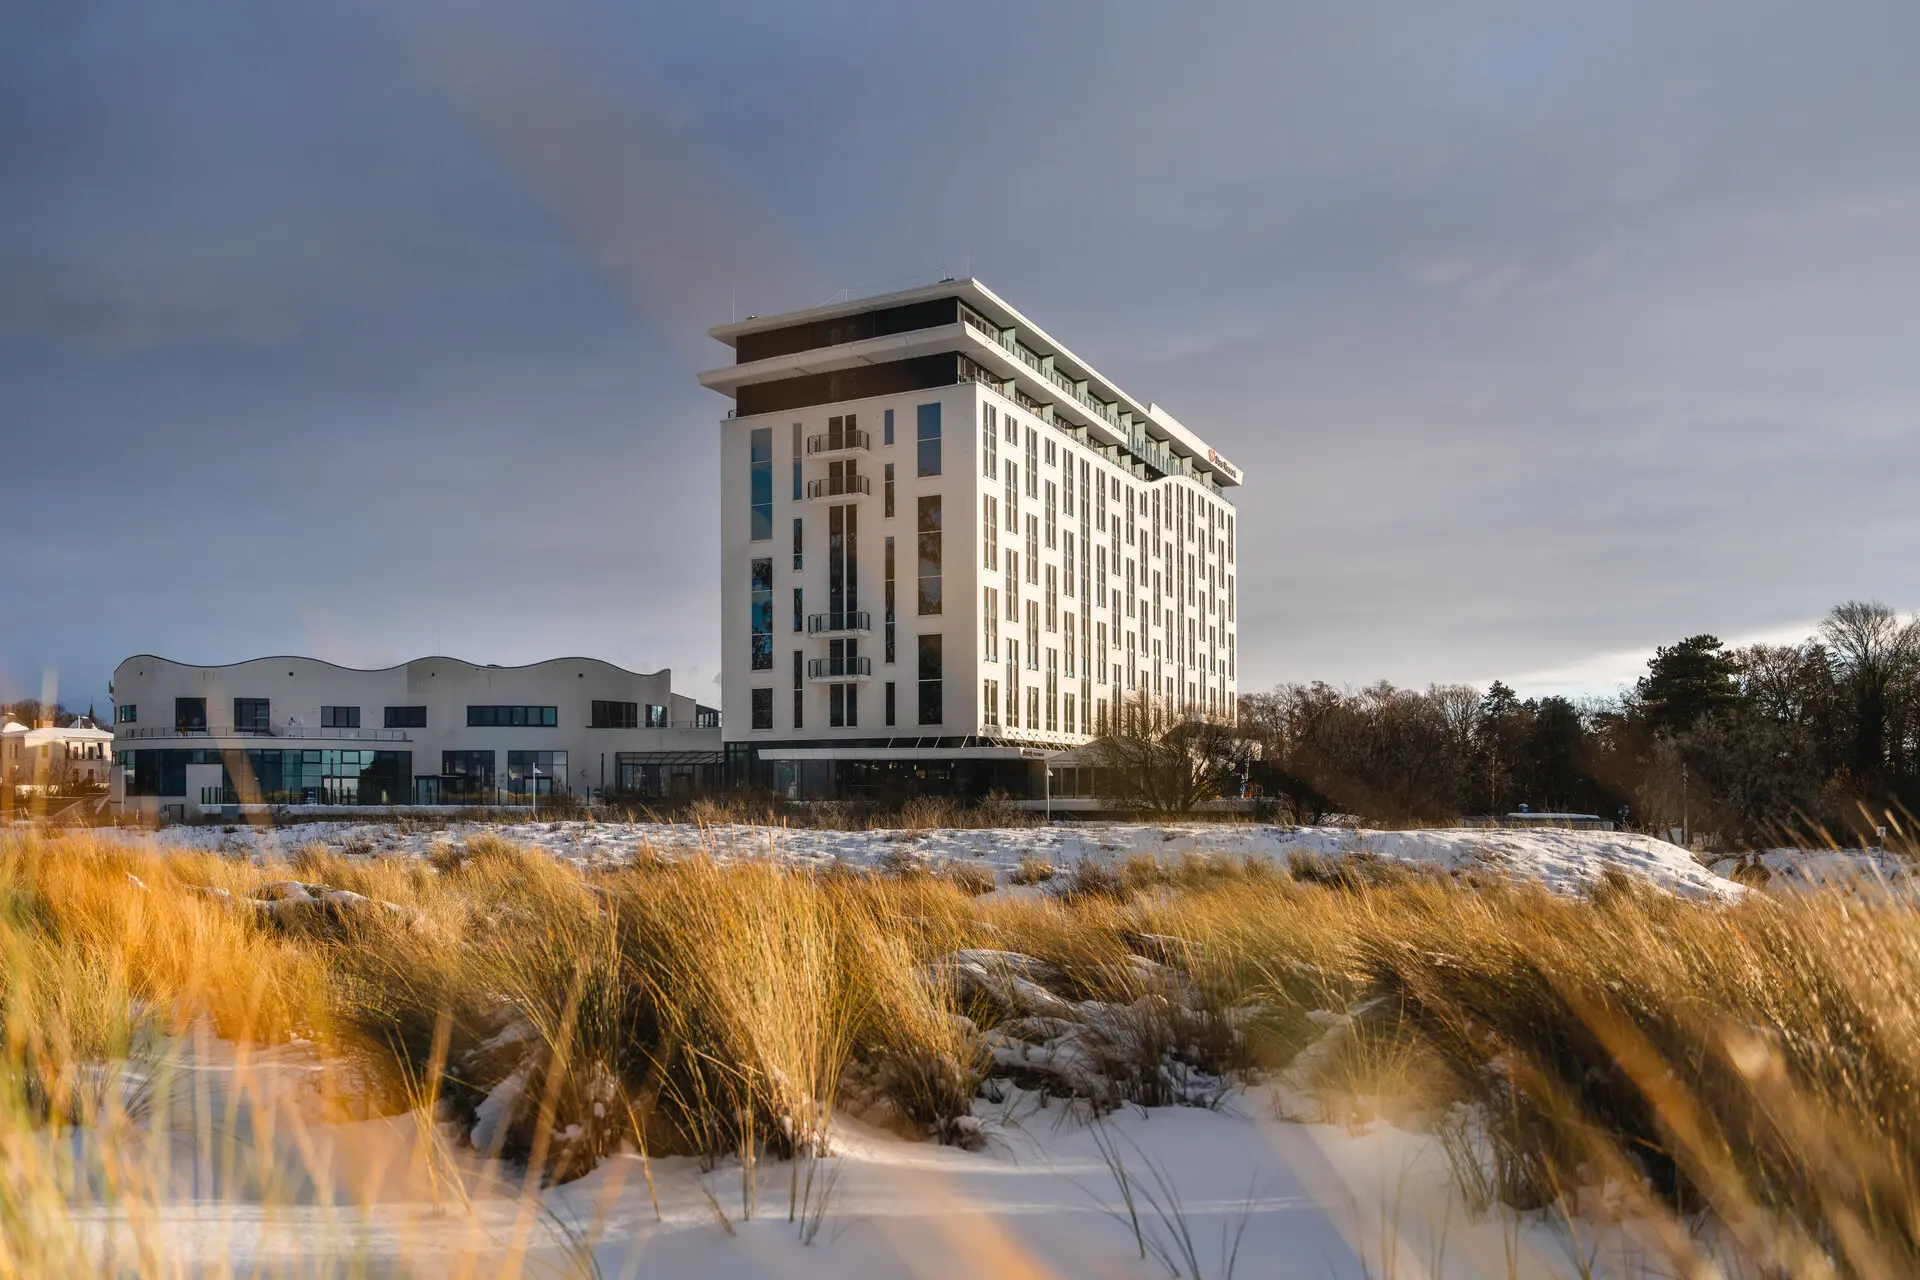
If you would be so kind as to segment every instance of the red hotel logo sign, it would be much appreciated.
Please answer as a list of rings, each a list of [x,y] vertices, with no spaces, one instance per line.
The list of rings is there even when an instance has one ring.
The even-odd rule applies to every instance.
[[[1208,452],[1210,462],[1220,469],[1237,482],[1241,478],[1238,469],[1214,450],[1209,447]]]

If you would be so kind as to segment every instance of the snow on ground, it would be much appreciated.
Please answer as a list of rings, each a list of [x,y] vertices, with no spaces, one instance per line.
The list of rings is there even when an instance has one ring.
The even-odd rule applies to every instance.
[[[157,1205],[150,1223],[169,1262],[186,1271],[331,1273],[345,1263],[366,1274],[518,1274],[584,1274],[637,1277],[698,1275],[714,1280],[766,1277],[1145,1277],[1168,1274],[1155,1255],[1193,1253],[1178,1274],[1355,1280],[1372,1276],[1576,1276],[1574,1258],[1600,1254],[1592,1275],[1647,1275],[1619,1231],[1543,1213],[1472,1218],[1457,1202],[1438,1141],[1377,1122],[1355,1130],[1310,1121],[1310,1103],[1266,1088],[1230,1095],[1221,1108],[1123,1109],[1095,1122],[1084,1108],[1015,1091],[1001,1103],[975,1102],[987,1141],[979,1152],[902,1139],[845,1116],[835,1118],[831,1154],[818,1163],[763,1161],[749,1176],[733,1158],[704,1170],[696,1160],[615,1155],[582,1179],[556,1188],[530,1187],[520,1169],[485,1158],[417,1115],[329,1122],[313,1056],[302,1046],[251,1052],[208,1038],[175,1044],[156,1068],[141,1132],[161,1138]],[[125,1221],[93,1201],[72,1216],[98,1251]],[[98,1148],[82,1133],[50,1139],[85,1162]],[[1116,1165],[1124,1172],[1142,1233],[1132,1226]]]
[[[1808,849],[1780,848],[1753,854],[1718,859],[1710,865],[1717,874],[1731,878],[1741,865],[1763,867],[1767,873],[1763,886],[1772,891],[1788,890],[1807,891],[1824,888],[1879,890],[1905,894],[1920,892],[1915,863],[1903,855],[1872,849]]]
[[[1240,824],[1180,824],[1084,823],[1012,828],[854,831],[756,826],[572,821],[450,825],[434,829],[403,821],[391,823],[302,823],[285,826],[173,826],[150,837],[163,846],[259,856],[287,853],[313,842],[373,852],[425,855],[437,846],[487,831],[587,865],[624,862],[643,850],[665,856],[705,851],[724,858],[774,857],[796,865],[819,867],[841,862],[868,867],[904,857],[936,864],[955,860],[991,866],[1002,877],[1028,856],[1066,869],[1084,857],[1107,862],[1143,853],[1169,859],[1189,854],[1284,861],[1293,853],[1326,857],[1359,854],[1451,872],[1491,871],[1575,892],[1611,868],[1642,878],[1686,896],[1731,899],[1741,888],[1702,866],[1678,846],[1641,834],[1553,829],[1433,829],[1398,831]]]

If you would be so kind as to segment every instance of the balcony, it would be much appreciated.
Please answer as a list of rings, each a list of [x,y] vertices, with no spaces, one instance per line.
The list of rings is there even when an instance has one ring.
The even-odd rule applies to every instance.
[[[806,439],[806,452],[809,457],[820,457],[837,456],[855,452],[867,452],[871,446],[870,434],[862,430],[853,429],[810,436]]]
[[[809,615],[807,621],[808,634],[817,636],[869,635],[872,629],[870,612],[862,611],[849,611],[840,613],[822,613]]]
[[[846,502],[871,496],[871,482],[867,476],[855,474],[808,481],[805,490],[806,500],[810,502]]]
[[[842,683],[851,682],[864,682],[872,679],[872,659],[865,657],[844,657],[840,658],[810,659],[807,664],[807,677],[809,681]]]
[[[410,742],[410,735],[406,730],[377,728],[327,728],[303,725],[270,726],[266,728],[216,725],[209,727],[180,728],[156,726],[121,726],[115,736],[120,740],[207,739],[230,738],[259,738],[278,737],[335,741]]]

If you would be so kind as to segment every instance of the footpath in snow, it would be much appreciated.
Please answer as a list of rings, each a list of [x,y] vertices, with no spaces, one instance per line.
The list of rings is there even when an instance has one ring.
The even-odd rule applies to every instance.
[[[702,851],[721,858],[772,858],[804,867],[889,865],[907,857],[928,863],[967,862],[991,867],[1002,880],[1026,857],[1065,869],[1084,859],[1111,862],[1142,854],[1168,859],[1191,855],[1285,861],[1294,854],[1328,857],[1362,855],[1454,873],[1491,872],[1540,883],[1559,891],[1578,891],[1612,868],[1686,896],[1732,899],[1742,888],[1696,862],[1685,849],[1649,836],[1631,833],[1542,829],[1447,828],[1400,831],[1242,824],[1171,824],[1093,823],[1007,828],[851,831],[760,826],[566,821],[507,824],[455,824],[431,830],[409,823],[305,823],[276,827],[169,826],[152,837],[162,846],[257,856],[283,855],[315,841],[337,849],[426,856],[435,846],[488,832],[588,865],[629,861],[639,853],[673,857]]]

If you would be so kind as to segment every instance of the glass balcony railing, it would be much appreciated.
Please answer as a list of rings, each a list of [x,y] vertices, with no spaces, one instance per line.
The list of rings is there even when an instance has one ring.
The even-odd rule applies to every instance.
[[[872,660],[867,657],[832,657],[823,659],[809,659],[807,665],[807,675],[809,680],[839,681],[869,679],[872,673]]]
[[[870,434],[862,430],[855,429],[810,436],[806,440],[806,452],[810,455],[830,454],[851,451],[868,451],[871,446]]]
[[[818,635],[847,634],[852,633],[858,634],[871,632],[871,614],[865,611],[849,611],[837,613],[817,613],[808,616],[807,627],[809,634]]]
[[[808,481],[806,485],[806,498],[811,501],[867,496],[871,495],[871,481],[866,475],[837,476]]]

